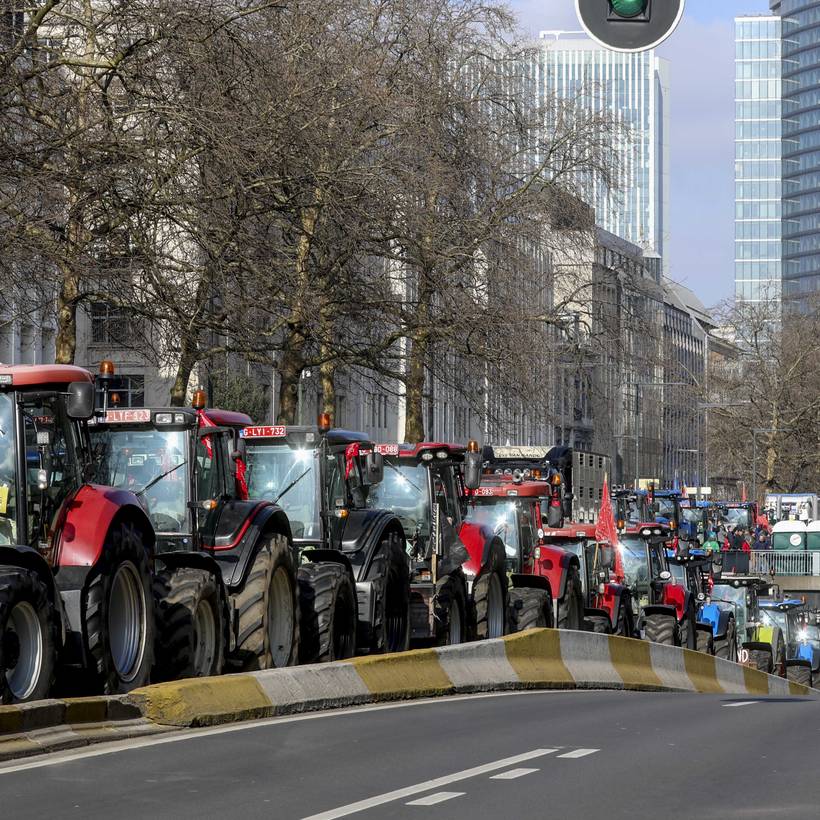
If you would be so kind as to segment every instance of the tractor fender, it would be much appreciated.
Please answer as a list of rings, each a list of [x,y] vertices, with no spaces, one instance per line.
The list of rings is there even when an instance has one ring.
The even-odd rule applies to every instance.
[[[570,567],[575,566],[580,574],[580,563],[577,556],[557,546],[543,545],[539,548],[539,558],[534,561],[534,573],[539,576],[547,578],[554,592],[554,596],[557,601],[563,598],[566,588],[568,574]]]
[[[612,628],[615,629],[618,619],[618,612],[625,589],[623,585],[614,583],[605,583],[603,594],[596,591],[594,597],[596,604],[595,608],[607,614]]]
[[[462,566],[467,575],[477,577],[487,562],[492,543],[495,537],[493,531],[486,525],[470,521],[463,521],[458,533],[459,538],[466,548],[468,555]]]
[[[149,556],[153,556],[155,539],[153,526],[135,494],[125,490],[85,484],[65,501],[56,521],[57,562],[58,568],[81,567],[87,568],[94,566],[100,557],[111,526],[117,521],[130,520],[139,525],[146,537],[146,546]]]
[[[397,516],[391,512],[382,510],[352,510],[346,520],[342,543],[342,550],[352,568],[355,581],[360,582],[366,578],[378,550],[384,540],[394,534],[398,537],[403,549],[406,539],[404,530]]]
[[[684,587],[677,584],[668,583],[663,586],[663,604],[674,607],[678,622],[682,622],[686,617],[688,610],[689,600],[692,594]]]
[[[552,598],[552,590],[548,578],[529,574],[524,574],[514,573],[510,575],[510,581],[512,588],[524,588],[541,589],[547,591]]]
[[[654,615],[661,615],[669,617],[675,617],[677,621],[677,611],[675,607],[671,605],[659,604],[645,606],[643,609],[643,615],[646,617],[650,617]]]
[[[610,628],[614,630],[614,624],[611,613],[608,609],[593,607],[584,607],[584,613],[585,617],[598,617],[606,619],[609,624]]]
[[[701,606],[697,616],[699,622],[710,624],[715,637],[725,634],[727,630],[729,613],[721,610],[717,604],[709,603]]]
[[[243,586],[264,538],[273,533],[282,535],[291,543],[291,531],[287,516],[281,508],[268,501],[233,501],[226,503],[226,512],[220,518],[219,527],[212,542],[203,546],[209,556],[219,568],[224,585],[230,592]],[[163,552],[162,561],[168,555]]]
[[[309,562],[319,563],[328,562],[337,563],[345,567],[352,577],[354,577],[353,566],[348,556],[340,551],[332,549],[311,549],[303,550],[302,556]]]
[[[62,598],[56,585],[54,576],[51,569],[46,561],[38,551],[26,545],[6,545],[0,547],[0,566],[12,566],[27,570],[35,574],[46,587],[49,600],[52,604],[59,619],[58,625],[61,643],[64,639],[64,633],[66,621]]]

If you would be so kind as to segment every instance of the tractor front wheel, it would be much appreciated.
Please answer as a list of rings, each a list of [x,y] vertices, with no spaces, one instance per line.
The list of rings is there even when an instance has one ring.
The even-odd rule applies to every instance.
[[[559,629],[572,630],[582,630],[584,620],[584,603],[579,572],[577,566],[571,565],[568,570],[564,594],[559,602],[557,626]]]
[[[645,636],[648,641],[659,644],[673,646],[681,646],[681,638],[676,617],[673,615],[656,614],[647,615],[645,623]]]
[[[727,625],[727,630],[725,634],[717,636],[714,640],[714,656],[737,663],[738,656],[737,651],[737,641],[735,623],[734,618],[730,618]]]
[[[437,646],[454,645],[462,643],[467,639],[467,606],[463,583],[458,575],[449,575],[437,582],[434,603],[434,618],[436,626],[436,633],[435,638]]]
[[[343,565],[331,562],[323,563],[309,563],[301,565],[298,570],[299,598],[301,610],[301,623],[300,662],[305,663],[334,661],[351,657],[355,651],[357,624],[357,609],[355,589],[351,576]]]
[[[514,588],[509,590],[508,609],[509,631],[514,634],[532,628],[545,628],[551,626],[552,618],[552,598],[547,590],[535,588]]]
[[[370,631],[369,651],[373,653],[405,651],[409,647],[410,625],[410,592],[409,569],[406,553],[402,548],[396,535],[392,535],[383,541],[375,558],[367,574],[366,580],[372,581],[376,595],[375,606],[375,621]]]
[[[49,600],[46,587],[35,573],[22,569],[10,569],[0,574],[0,704],[16,703],[48,697],[54,680],[56,656],[57,624],[53,606]]]

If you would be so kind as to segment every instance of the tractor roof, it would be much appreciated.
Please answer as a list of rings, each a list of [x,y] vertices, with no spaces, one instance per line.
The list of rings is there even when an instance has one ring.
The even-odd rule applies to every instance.
[[[189,425],[195,424],[197,420],[197,411],[190,407],[156,407],[154,408],[110,408],[106,413],[105,418],[96,420],[97,425],[109,424],[124,425],[142,425],[149,424],[153,421],[157,425],[157,416],[168,418],[161,423],[176,425],[184,424]],[[251,419],[246,414],[214,408],[208,408],[201,412],[216,426],[233,427],[245,427],[251,423]]]
[[[453,458],[462,459],[466,451],[465,445],[442,442],[423,442],[414,444],[403,442],[405,443],[380,443],[374,445],[374,449],[386,457],[410,459],[421,459],[423,454],[430,453],[435,457],[439,457],[443,460],[447,458]]]
[[[786,599],[782,600],[760,599],[759,604],[760,608],[765,609],[783,611],[788,611],[798,608],[802,608],[805,606],[805,602],[800,599]]]
[[[318,427],[314,425],[272,425],[256,426],[250,425],[243,428],[240,432],[240,436],[248,441],[297,444],[301,447],[310,446],[318,446],[321,439],[321,434]],[[330,446],[341,446],[356,443],[371,445],[372,439],[364,433],[334,428],[326,432],[326,440]]]
[[[12,366],[0,365],[0,386],[41,388],[64,387],[73,382],[93,382],[93,378],[89,371],[73,365],[16,365]]]

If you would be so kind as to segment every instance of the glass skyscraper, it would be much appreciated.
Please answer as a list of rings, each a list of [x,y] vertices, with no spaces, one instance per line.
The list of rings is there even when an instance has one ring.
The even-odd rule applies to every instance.
[[[781,141],[780,18],[772,16],[743,16],[735,19],[736,69],[735,90],[735,294],[739,302],[755,302],[779,299],[781,282]]]
[[[782,141],[783,219],[782,224],[783,298],[793,300],[820,290],[820,0],[769,0],[772,12],[780,15],[782,51]]]
[[[531,78],[540,97],[545,99],[551,95],[578,101],[605,112],[632,128],[632,139],[625,141],[619,148],[622,177],[617,194],[598,189],[590,193],[590,204],[595,206],[597,223],[607,231],[662,257],[665,266],[668,234],[669,149],[668,65],[652,51],[638,54],[627,54],[609,51],[579,32],[545,32],[541,33],[538,58]]]

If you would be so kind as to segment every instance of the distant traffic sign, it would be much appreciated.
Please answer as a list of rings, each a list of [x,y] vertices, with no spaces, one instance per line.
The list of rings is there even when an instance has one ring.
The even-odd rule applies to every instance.
[[[685,0],[576,0],[576,9],[579,20],[590,37],[611,50],[634,53],[648,50],[660,44],[675,30],[683,15]]]

